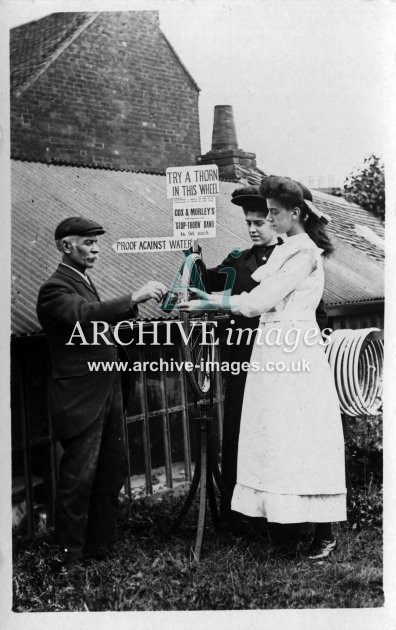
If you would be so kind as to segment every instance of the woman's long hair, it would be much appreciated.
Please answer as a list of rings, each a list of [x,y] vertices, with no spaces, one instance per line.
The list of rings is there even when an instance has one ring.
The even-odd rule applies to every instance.
[[[334,251],[334,247],[330,239],[323,223],[311,212],[305,204],[302,189],[297,182],[285,177],[275,176],[271,175],[263,178],[259,188],[259,194],[267,199],[272,198],[278,201],[289,211],[298,206],[301,211],[301,219],[306,232],[319,248],[323,249],[324,256],[328,256]]]
[[[309,236],[319,248],[323,249],[323,255],[327,257],[334,251],[334,247],[331,241],[324,224],[316,217],[304,208],[300,211],[306,232]]]

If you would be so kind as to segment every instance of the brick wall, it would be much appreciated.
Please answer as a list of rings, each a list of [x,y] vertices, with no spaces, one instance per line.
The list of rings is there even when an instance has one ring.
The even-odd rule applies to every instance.
[[[64,51],[28,89],[17,98],[11,99],[11,151],[13,157],[34,160],[60,160],[91,165],[95,164],[124,169],[164,169],[169,166],[194,163],[200,149],[198,106],[198,89],[181,65],[159,29],[158,13],[151,11],[101,13]]]

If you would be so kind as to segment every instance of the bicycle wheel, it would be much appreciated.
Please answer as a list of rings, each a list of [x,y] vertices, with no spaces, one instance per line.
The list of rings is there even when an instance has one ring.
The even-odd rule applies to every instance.
[[[195,395],[202,397],[208,394],[211,390],[213,378],[213,363],[215,355],[215,342],[214,326],[210,324],[214,316],[208,313],[204,315],[182,312],[180,317],[183,324],[184,336],[182,340],[182,352],[184,361],[192,364],[192,370],[187,372],[188,380]],[[189,299],[194,296],[189,292],[189,287],[195,287],[210,292],[210,288],[206,268],[199,254],[193,253],[187,257],[181,273],[181,279],[180,283],[183,288],[184,299]]]

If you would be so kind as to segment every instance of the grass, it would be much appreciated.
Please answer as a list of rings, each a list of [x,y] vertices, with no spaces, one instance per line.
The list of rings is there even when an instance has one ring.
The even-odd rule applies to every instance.
[[[110,557],[104,561],[96,561],[87,566],[85,574],[72,578],[66,574],[56,574],[49,568],[57,550],[48,533],[15,548],[14,573],[14,612],[172,610],[215,610],[301,608],[349,608],[378,607],[383,605],[382,576],[382,533],[378,517],[362,527],[345,523],[337,526],[338,549],[332,558],[320,564],[311,565],[304,557],[304,550],[288,553],[281,546],[272,544],[267,534],[252,533],[243,535],[215,531],[208,516],[200,564],[194,561],[190,547],[194,545],[197,510],[192,509],[178,532],[170,540],[164,540],[163,529],[171,524],[182,504],[183,497],[165,495],[156,499],[148,498],[130,502],[124,499],[120,512],[120,538]],[[378,503],[380,493],[371,493]]]

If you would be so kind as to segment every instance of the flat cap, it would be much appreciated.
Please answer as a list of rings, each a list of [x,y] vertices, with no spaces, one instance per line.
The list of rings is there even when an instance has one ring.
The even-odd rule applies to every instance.
[[[70,217],[61,221],[55,229],[54,238],[57,240],[69,235],[87,236],[104,234],[105,232],[102,226],[95,222],[83,217]]]
[[[244,207],[252,210],[256,210],[267,211],[267,206],[266,199],[258,193],[258,187],[254,186],[247,186],[236,189],[232,193],[232,197],[231,202],[236,205]]]

